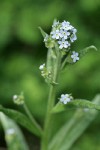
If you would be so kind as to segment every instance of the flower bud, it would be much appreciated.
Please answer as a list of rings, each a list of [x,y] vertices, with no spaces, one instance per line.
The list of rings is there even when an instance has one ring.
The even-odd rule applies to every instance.
[[[14,95],[13,98],[13,102],[18,105],[23,105],[24,103],[24,98],[23,94],[19,94],[21,95]]]

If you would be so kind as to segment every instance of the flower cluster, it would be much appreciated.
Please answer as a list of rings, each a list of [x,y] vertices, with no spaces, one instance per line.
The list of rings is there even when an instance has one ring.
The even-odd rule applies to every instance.
[[[52,24],[52,29],[50,33],[50,35],[49,35],[45,33],[44,42],[45,42],[45,46],[48,48],[53,48],[57,46],[58,46],[61,51],[63,52],[64,53],[61,53],[65,55],[67,51],[68,52],[70,49],[71,43],[73,43],[77,38],[76,34],[77,30],[67,21],[64,21],[60,23],[59,21],[54,21],[53,26]],[[72,59],[74,63],[79,60],[79,54],[77,52],[73,51],[72,54],[70,52],[71,56],[71,60]]]
[[[60,102],[64,104],[66,104],[72,100],[74,98],[69,94],[62,94],[60,98]]]
[[[50,34],[50,35],[52,38],[52,39],[56,40],[59,46],[59,49],[64,49],[62,48],[66,49],[70,47],[71,43],[75,41],[77,39],[76,34],[77,30],[71,25],[70,24],[69,22],[63,21],[62,23],[55,21],[52,26],[52,30]]]

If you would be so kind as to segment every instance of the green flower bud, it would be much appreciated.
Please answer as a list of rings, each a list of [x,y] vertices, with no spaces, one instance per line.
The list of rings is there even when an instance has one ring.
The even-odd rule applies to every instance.
[[[24,103],[24,98],[23,94],[19,94],[21,95],[14,95],[13,98],[13,102],[18,105],[23,105]]]

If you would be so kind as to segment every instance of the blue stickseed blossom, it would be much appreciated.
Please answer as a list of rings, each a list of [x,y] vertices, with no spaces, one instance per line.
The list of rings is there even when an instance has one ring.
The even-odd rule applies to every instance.
[[[70,38],[71,42],[75,42],[73,41],[77,40],[76,34],[72,34]]]
[[[63,22],[62,23],[61,29],[67,30],[67,31],[72,29],[73,27],[69,24],[71,23],[65,21]]]
[[[55,40],[55,43],[57,40],[59,47],[59,49],[68,49],[70,47],[71,43],[75,41],[77,39],[76,34],[77,30],[71,25],[70,24],[68,21],[63,21],[61,24],[59,21],[55,21],[57,22],[54,22],[53,26],[51,27],[53,27],[51,33],[50,32],[51,39]]]
[[[72,58],[74,63],[79,60],[79,53],[74,51],[73,50],[71,57]]]
[[[65,21],[61,22],[61,23],[58,21],[54,21],[53,25],[52,26],[52,32],[51,30],[50,35],[46,35],[44,39],[45,44],[47,48],[54,48],[57,43],[59,48],[60,49],[66,51],[68,51],[70,49],[71,43],[73,43],[77,38],[76,34],[77,30],[69,23],[71,22]]]
[[[67,40],[66,42],[64,38],[60,41],[58,41],[59,47],[60,49],[67,48],[70,46]]]
[[[70,34],[71,33],[65,30],[60,30],[61,36],[62,38],[67,39]]]
[[[61,36],[61,34],[59,30],[55,30],[57,31],[53,31],[51,32],[53,40],[54,39],[59,39]]]
[[[76,34],[77,31],[78,30],[73,27],[72,30],[73,34]]]
[[[60,102],[64,104],[66,104],[72,100],[74,98],[69,94],[62,94],[60,98]]]

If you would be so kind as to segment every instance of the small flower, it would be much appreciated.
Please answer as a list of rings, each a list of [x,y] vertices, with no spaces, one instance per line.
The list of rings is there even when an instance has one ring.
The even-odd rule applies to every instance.
[[[70,34],[71,33],[65,30],[60,30],[61,36],[62,38],[67,39]]]
[[[62,104],[67,104],[69,102],[73,99],[71,95],[69,94],[62,94],[60,100],[60,102],[64,103]]]
[[[66,42],[65,39],[62,39],[62,41],[58,41],[58,43],[60,46],[59,47],[60,49],[64,48],[68,48],[70,45],[67,40]]]
[[[45,66],[45,62],[44,64],[40,65],[39,69],[42,70],[43,70]]]
[[[62,24],[61,29],[67,30],[71,30],[72,28],[72,27],[69,22],[63,21]]]
[[[60,34],[59,30],[55,30],[57,31],[53,31],[51,32],[53,40],[54,39],[59,39],[61,36],[61,32]]]
[[[73,26],[72,29],[72,31],[74,35],[77,31],[77,28],[76,30]]]
[[[72,34],[70,38],[71,42],[75,42],[73,41],[77,40],[76,34]]]
[[[73,62],[75,62],[79,60],[79,56],[78,58],[79,53],[74,51],[73,50],[71,57],[73,60]]]

